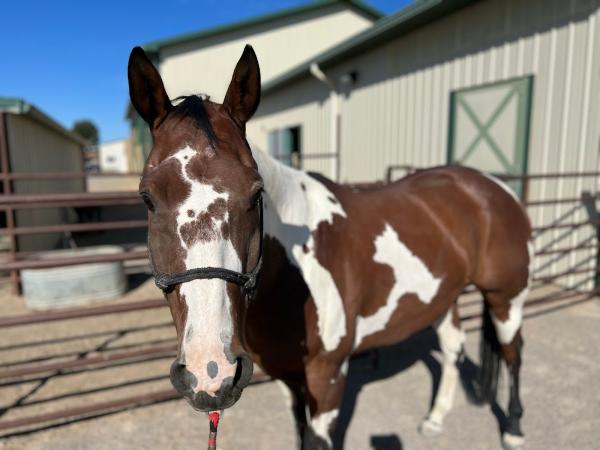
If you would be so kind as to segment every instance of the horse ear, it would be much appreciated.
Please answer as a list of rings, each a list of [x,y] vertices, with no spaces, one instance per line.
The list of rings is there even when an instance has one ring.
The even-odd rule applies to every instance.
[[[151,129],[155,128],[169,111],[172,107],[160,75],[144,51],[141,47],[134,47],[130,55],[128,66],[129,93],[132,104],[140,116],[147,122]]]
[[[261,89],[260,70],[257,58],[253,49],[250,45],[246,45],[242,55],[236,66],[229,86],[222,105],[227,109],[236,122],[242,126],[250,119],[255,112],[259,104]]]

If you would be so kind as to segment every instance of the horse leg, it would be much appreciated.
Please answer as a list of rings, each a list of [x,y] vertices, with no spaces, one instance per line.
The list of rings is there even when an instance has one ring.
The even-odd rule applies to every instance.
[[[348,364],[347,360],[340,364],[335,364],[323,358],[317,357],[306,366],[306,376],[308,395],[308,403],[310,415],[310,422],[304,434],[303,450],[328,450],[333,448],[333,437],[335,429],[335,425],[342,399],[345,382],[345,374]]]
[[[518,330],[511,344],[501,346],[502,355],[508,367],[510,392],[507,422],[503,434],[503,444],[505,449],[510,450],[515,450],[523,448],[524,442],[524,436],[521,429],[520,422],[523,412],[523,407],[520,398],[520,382],[519,382],[521,362],[521,353],[523,342],[521,337],[520,330]]]
[[[295,383],[285,382],[280,382],[287,387],[281,387],[285,390],[287,395],[289,389],[291,403],[290,407],[291,407],[295,422],[297,434],[297,447],[301,450],[305,448],[304,443],[304,438],[307,426],[307,407],[306,398],[304,392],[304,387]]]
[[[456,387],[459,377],[459,371],[457,365],[459,357],[462,351],[465,340],[465,334],[460,325],[460,320],[456,303],[455,302],[435,328],[438,338],[443,357],[442,365],[441,378],[432,409],[421,423],[419,429],[420,433],[426,436],[433,436],[442,432],[443,428],[443,420],[452,407],[454,399]]]
[[[524,436],[521,429],[520,420],[523,414],[523,407],[521,402],[519,389],[520,385],[519,381],[521,362],[521,351],[523,343],[521,335],[522,313],[523,304],[529,289],[525,287],[514,297],[508,296],[509,300],[500,293],[490,293],[486,294],[486,300],[490,306],[490,312],[500,349],[501,355],[507,365],[510,379],[510,395],[507,419],[502,438],[504,448],[508,450],[519,450],[523,448],[524,442]]]

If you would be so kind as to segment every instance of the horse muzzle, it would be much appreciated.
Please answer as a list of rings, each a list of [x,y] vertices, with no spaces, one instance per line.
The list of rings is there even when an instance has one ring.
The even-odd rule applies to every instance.
[[[236,367],[235,374],[222,380],[220,385],[216,390],[209,392],[197,388],[199,381],[196,375],[187,369],[186,365],[177,360],[173,362],[170,372],[170,379],[172,384],[175,388],[190,404],[195,409],[201,411],[209,411],[226,409],[234,405],[241,396],[243,390],[249,383],[252,377],[253,369],[253,364],[250,358],[246,354],[236,358]]]

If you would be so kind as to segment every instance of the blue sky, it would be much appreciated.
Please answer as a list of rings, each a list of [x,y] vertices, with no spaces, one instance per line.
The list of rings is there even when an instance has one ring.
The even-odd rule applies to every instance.
[[[2,2],[2,38],[0,44],[2,59],[0,66],[0,96],[20,97],[32,103],[69,128],[76,119],[89,118],[99,126],[102,141],[126,137],[129,129],[123,117],[128,96],[126,72],[127,61],[131,48],[154,40],[231,22],[307,3],[312,0],[121,0],[85,1],[71,0],[22,0],[14,2]],[[410,0],[367,0],[368,3],[387,14],[396,12],[407,4]]]

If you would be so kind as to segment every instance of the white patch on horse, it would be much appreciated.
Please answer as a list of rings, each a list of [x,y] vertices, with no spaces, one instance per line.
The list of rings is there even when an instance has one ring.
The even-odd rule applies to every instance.
[[[421,423],[420,430],[424,435],[433,435],[442,431],[444,418],[452,407],[454,400],[456,388],[459,377],[459,372],[456,364],[465,341],[465,333],[461,329],[456,327],[452,322],[452,308],[444,316],[440,323],[436,324],[435,327],[443,357],[441,377],[433,406],[425,420]]]
[[[339,413],[339,409],[334,409],[320,414],[311,419],[311,426],[315,434],[325,440],[330,447],[332,446],[332,442],[329,433],[329,429],[332,423],[337,417]]]
[[[344,306],[339,291],[329,270],[320,264],[315,253],[313,234],[321,223],[333,223],[335,214],[346,218],[345,211],[337,198],[324,184],[304,172],[293,169],[277,162],[260,150],[254,150],[253,155],[265,184],[265,204],[264,233],[275,238],[284,246],[288,258],[292,264],[299,268],[316,304],[319,334],[326,351],[332,351],[336,349],[340,341],[346,334],[346,324]]]
[[[504,448],[511,449],[522,449],[524,445],[525,440],[524,436],[514,435],[507,432],[504,432],[502,437],[503,443]]]
[[[417,256],[413,254],[399,238],[396,231],[387,223],[383,232],[375,240],[375,250],[374,261],[391,267],[394,273],[395,283],[390,292],[385,304],[378,309],[373,315],[366,317],[358,316],[357,320],[355,340],[355,348],[359,346],[363,339],[368,336],[384,329],[393,313],[396,309],[402,296],[408,293],[415,293],[421,302],[429,304],[437,292],[441,282],[441,278],[435,278],[426,266]]]
[[[188,369],[197,375],[206,371],[207,364],[214,360],[218,366],[218,374],[214,379],[204,376],[197,376],[198,382],[195,391],[204,391],[213,396],[219,388],[224,378],[235,375],[236,364],[229,361],[223,349],[230,343],[233,327],[230,309],[230,304],[225,281],[218,279],[205,279],[186,282],[180,285],[180,293],[187,305],[187,317],[184,336],[190,332],[190,340],[185,339],[182,343]],[[171,157],[179,161],[181,178],[190,186],[190,192],[187,198],[179,205],[177,215],[177,230],[181,246],[186,250],[185,265],[186,270],[201,267],[221,267],[240,272],[242,265],[238,255],[230,241],[223,238],[220,232],[221,225],[228,220],[227,212],[223,219],[212,218],[212,225],[215,232],[213,240],[185,240],[181,229],[201,214],[206,213],[210,205],[219,199],[228,200],[229,196],[226,192],[217,192],[212,185],[199,182],[189,177],[186,166],[198,152],[188,146],[180,150]],[[195,214],[187,215],[190,209]]]
[[[179,206],[176,220],[178,233],[183,247],[187,249],[187,246],[183,239],[181,232],[182,227],[187,224],[194,221],[199,215],[206,212],[211,204],[212,204],[218,199],[222,199],[227,202],[229,195],[224,192],[220,193],[216,191],[212,185],[199,182],[190,178],[186,169],[188,164],[197,153],[196,151],[188,146],[180,150],[168,159],[175,159],[179,161],[183,180],[190,185],[190,193],[184,202]],[[224,220],[217,220],[213,219],[213,225],[216,229],[222,223],[228,221],[227,212]],[[192,211],[193,215],[188,215],[188,211]]]
[[[494,176],[484,172],[480,173],[499,186],[510,195],[513,199],[519,203],[521,203],[521,199],[519,199],[515,192],[503,181]]]
[[[340,368],[340,371],[341,375],[345,377],[347,375],[349,366],[349,358],[345,359]]]
[[[523,309],[524,303],[528,297],[531,279],[531,274],[533,270],[534,254],[534,249],[532,243],[527,242],[529,257],[529,280],[527,285],[517,296],[510,300],[510,305],[507,321],[502,321],[498,319],[492,314],[491,316],[497,333],[498,339],[501,344],[510,344],[522,323],[523,315]]]

